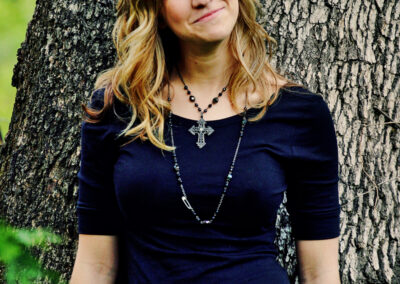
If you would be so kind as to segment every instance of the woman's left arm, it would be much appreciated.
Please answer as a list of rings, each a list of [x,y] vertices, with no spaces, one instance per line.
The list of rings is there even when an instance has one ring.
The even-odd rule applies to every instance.
[[[339,237],[335,238],[319,240],[297,240],[296,243],[297,253],[300,271],[300,284],[340,284],[339,265]]]
[[[287,206],[292,226],[292,232],[296,242],[297,256],[299,267],[300,284],[340,284],[339,261],[340,217],[341,210],[338,185],[339,179],[338,148],[334,124],[330,111],[321,95],[312,94],[302,96],[292,95],[295,121],[293,133],[289,135],[291,139],[291,155],[287,162],[287,179],[288,183],[287,194]]]

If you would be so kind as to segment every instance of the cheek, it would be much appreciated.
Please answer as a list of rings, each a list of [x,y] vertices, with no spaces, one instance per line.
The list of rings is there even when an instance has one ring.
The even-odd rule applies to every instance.
[[[238,16],[239,12],[239,4],[237,0],[232,0],[231,3],[232,10],[236,17]]]
[[[236,17],[236,19],[239,13],[239,4],[238,0],[229,0],[227,1],[229,4],[232,15]]]
[[[166,4],[165,9],[165,13],[167,21],[170,27],[179,26],[186,18],[186,16],[188,12],[186,7],[180,2],[183,0],[175,1],[177,0],[173,1],[170,1]]]
[[[182,16],[181,15],[181,14],[176,11],[174,11],[168,14],[168,20],[172,25],[176,24],[174,25],[181,23],[183,20]]]

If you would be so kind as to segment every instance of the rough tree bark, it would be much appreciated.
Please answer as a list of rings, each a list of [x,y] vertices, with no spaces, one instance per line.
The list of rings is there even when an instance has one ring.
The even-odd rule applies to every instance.
[[[262,12],[258,20],[278,42],[278,49],[272,63],[291,78],[308,86],[312,91],[322,94],[330,107],[335,123],[339,147],[340,171],[341,219],[340,262],[342,283],[400,283],[400,194],[399,190],[400,162],[400,49],[400,2],[395,0],[362,1],[358,0],[318,0],[306,1],[284,0],[280,1],[262,1]],[[10,129],[0,150],[0,217],[17,227],[48,226],[69,240],[65,245],[56,247],[49,253],[35,252],[48,268],[58,270],[69,280],[76,251],[77,231],[75,208],[77,196],[77,172],[79,168],[80,138],[80,102],[88,99],[97,73],[113,64],[115,53],[110,36],[114,17],[114,2],[110,0],[87,1],[69,0],[37,0],[35,12],[27,30],[26,39],[19,50],[12,83],[18,89]],[[296,279],[295,246],[290,234],[287,214],[283,205],[278,214],[276,243],[281,253],[279,259],[288,271],[294,283]]]

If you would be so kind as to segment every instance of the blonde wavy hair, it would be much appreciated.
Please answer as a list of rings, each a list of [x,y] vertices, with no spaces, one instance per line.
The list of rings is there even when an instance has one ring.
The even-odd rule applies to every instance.
[[[114,66],[101,72],[97,78],[94,89],[104,88],[104,104],[102,109],[97,110],[82,104],[82,109],[89,117],[84,120],[91,123],[97,123],[113,105],[114,96],[125,105],[130,106],[131,112],[130,120],[126,127],[118,136],[134,137],[122,145],[123,146],[139,138],[143,141],[149,139],[155,146],[170,152],[175,148],[164,143],[164,124],[165,114],[171,110],[170,103],[162,97],[163,87],[169,84],[169,76],[173,67],[180,59],[178,39],[169,28],[161,28],[160,24],[163,20],[161,16],[162,0],[119,0],[116,6],[117,12],[117,18],[112,33],[113,41],[117,52],[118,60]],[[275,71],[269,62],[275,51],[277,43],[255,19],[261,6],[258,0],[239,0],[239,13],[237,22],[230,36],[228,46],[234,60],[233,72],[227,87],[230,91],[229,98],[235,111],[239,112],[237,101],[238,94],[243,91],[248,91],[250,87],[259,92],[263,101],[249,106],[249,108],[263,108],[256,116],[249,118],[249,121],[255,121],[262,118],[271,104],[277,99],[277,95],[282,87],[277,84],[278,79],[288,82],[284,86],[303,86],[292,81]],[[268,74],[274,78],[274,85],[266,79]],[[266,40],[268,44],[268,51],[266,44]]]

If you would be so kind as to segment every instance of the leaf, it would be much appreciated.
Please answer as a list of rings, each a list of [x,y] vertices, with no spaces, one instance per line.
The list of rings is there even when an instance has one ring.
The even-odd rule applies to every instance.
[[[7,264],[18,258],[22,253],[22,247],[19,246],[14,243],[10,242],[1,242],[0,245],[0,261],[1,261]]]
[[[35,231],[30,231],[23,229],[18,230],[15,235],[15,236],[17,240],[25,245],[30,247],[35,246],[47,246],[49,242],[52,243],[61,243],[62,240],[60,236],[54,234],[48,230],[39,228]]]

